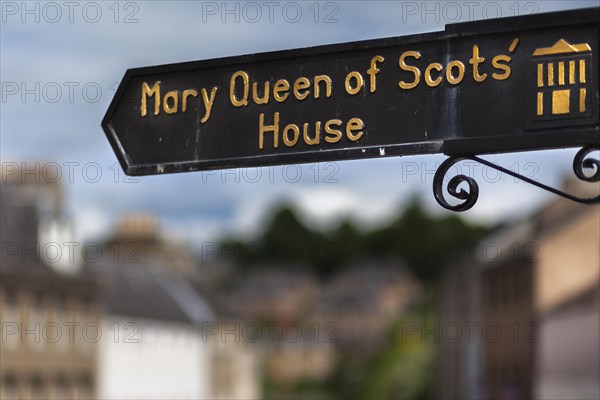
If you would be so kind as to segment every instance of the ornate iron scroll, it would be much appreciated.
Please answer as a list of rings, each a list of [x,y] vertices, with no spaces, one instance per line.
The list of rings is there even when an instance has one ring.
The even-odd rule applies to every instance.
[[[447,191],[453,197],[463,201],[455,205],[451,205],[444,197],[444,178],[450,168],[459,162],[466,160],[472,160],[506,174],[524,181],[530,184],[568,199],[579,203],[588,205],[600,203],[600,195],[590,198],[582,198],[562,191],[539,182],[486,160],[476,156],[460,156],[447,158],[437,170],[434,178],[433,189],[434,195],[438,203],[446,209],[459,212],[469,210],[477,202],[479,194],[479,187],[476,181],[471,177],[461,174],[455,176],[450,179],[447,185]],[[588,182],[600,182],[600,160],[588,157],[592,151],[600,151],[600,145],[591,145],[581,148],[574,158],[573,169],[576,176],[581,180]],[[468,186],[468,190],[458,187],[465,182]],[[586,174],[586,170],[592,170],[591,175]]]

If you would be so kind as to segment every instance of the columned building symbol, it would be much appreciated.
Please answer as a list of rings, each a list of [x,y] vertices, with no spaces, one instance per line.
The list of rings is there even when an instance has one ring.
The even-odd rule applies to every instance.
[[[588,43],[570,44],[565,39],[560,39],[552,47],[540,48],[536,49],[533,54],[537,80],[536,99],[536,119],[544,119],[561,117],[574,117],[583,116],[590,107],[588,101],[590,88],[586,87],[591,81],[591,48]]]

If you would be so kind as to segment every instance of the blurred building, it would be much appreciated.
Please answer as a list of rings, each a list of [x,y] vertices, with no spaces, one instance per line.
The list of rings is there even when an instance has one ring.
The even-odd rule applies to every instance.
[[[203,324],[213,320],[212,312],[207,304],[181,276],[165,268],[160,268],[140,262],[136,263],[101,264],[96,267],[108,276],[107,300],[106,314],[102,321],[102,329],[106,337],[99,343],[98,384],[99,399],[214,399],[211,384],[212,362],[213,352],[212,345],[203,334]]]
[[[125,215],[117,221],[114,232],[108,240],[106,246],[113,259],[123,263],[133,263],[142,262],[148,265],[153,265],[162,268],[166,267],[170,270],[188,276],[197,273],[198,259],[189,248],[177,241],[169,240],[162,233],[161,227],[156,217],[150,214],[136,213]]]
[[[439,361],[441,398],[540,399],[577,399],[600,398],[599,290],[600,280],[600,208],[580,205],[558,197],[530,217],[507,226],[482,241],[473,258],[451,270],[442,282],[440,309],[441,327],[456,325],[463,331],[459,339],[446,337],[441,339]]]
[[[99,368],[99,392],[102,399],[172,399],[176,398],[250,400],[259,398],[262,375],[258,354],[242,335],[242,327],[226,328],[233,321],[221,314],[218,302],[205,295],[205,280],[199,276],[198,259],[189,248],[182,244],[165,238],[156,217],[146,214],[125,215],[118,221],[113,235],[105,241],[104,259],[96,267],[107,275],[107,313],[102,325],[114,340],[103,341],[100,347]]]
[[[213,299],[219,306],[220,316],[219,333],[219,345],[223,354],[234,354],[233,352],[243,351],[254,354],[253,364],[260,372],[260,382],[265,374],[268,378],[278,382],[292,382],[311,376],[322,377],[328,373],[333,362],[331,346],[313,338],[321,333],[318,324],[307,320],[319,296],[320,286],[316,279],[305,270],[282,267],[276,268],[266,266],[239,278],[232,290],[222,292]],[[231,370],[230,366],[222,369]]]
[[[251,320],[275,322],[281,325],[290,322],[295,322],[305,317],[315,305],[320,292],[320,286],[317,280],[305,269],[290,269],[280,266],[276,268],[267,267],[245,274],[232,292],[228,294],[222,302],[225,309],[231,314],[245,317]]]
[[[222,316],[215,323],[204,327],[204,333],[214,348],[211,369],[211,375],[214,400],[252,400],[262,398],[262,385],[264,374],[264,359],[260,343],[254,341],[256,333],[251,337],[244,324],[248,322]]]
[[[564,200],[558,200],[539,213],[540,231],[538,236],[539,248],[534,272],[535,280],[533,289],[535,296],[536,325],[539,339],[535,344],[534,361],[535,368],[533,390],[534,397],[541,399],[559,399],[568,398],[577,399],[600,398],[600,206],[580,206]],[[595,195],[599,191],[600,185],[595,183]]]
[[[415,279],[402,262],[395,260],[370,260],[356,263],[334,277],[330,283],[322,291],[317,304],[313,312],[312,318],[324,325],[328,323],[335,326],[335,337],[338,345],[346,351],[368,352],[379,348],[385,339],[392,322],[411,306],[421,299],[422,291],[420,283]]]
[[[535,361],[538,372],[534,390],[537,399],[591,399],[600,398],[600,376],[598,344],[600,337],[600,293],[597,287],[580,294],[543,315],[539,321],[539,342]]]
[[[46,181],[34,174],[25,175],[18,169],[8,174],[3,169],[0,187],[0,232],[2,255],[0,262],[0,309],[2,332],[0,347],[0,398],[5,399],[77,399],[97,397],[97,383],[96,379],[98,350],[97,341],[101,304],[102,282],[76,256],[68,257],[77,250],[76,243],[70,242],[73,252],[69,252],[64,241],[69,240],[62,213],[62,194],[60,185]]]
[[[215,304],[220,304],[220,317],[229,316],[229,341],[234,332],[240,332],[264,358],[264,369],[269,387],[269,395],[274,397],[289,396],[288,390],[305,382],[318,382],[330,377],[337,367],[341,355],[354,354],[365,358],[380,350],[388,335],[393,323],[413,304],[421,298],[422,292],[420,284],[414,279],[401,262],[390,260],[385,261],[369,260],[350,265],[338,274],[325,281],[318,281],[306,268],[287,266],[257,268],[238,278],[236,283],[213,299]],[[231,326],[232,320],[240,323],[237,329]]]
[[[2,258],[0,264],[0,316],[2,331],[0,346],[0,399],[119,399],[134,398],[255,399],[259,397],[262,370],[258,367],[256,354],[240,341],[221,341],[219,335],[210,335],[216,325],[211,308],[193,282],[197,280],[196,258],[188,248],[176,242],[165,240],[155,218],[145,215],[128,216],[118,223],[115,234],[103,246],[91,243],[100,256],[92,260],[82,254],[84,244],[74,241],[70,222],[64,213],[62,188],[58,180],[50,181],[38,169],[12,163],[3,165],[0,189]]]

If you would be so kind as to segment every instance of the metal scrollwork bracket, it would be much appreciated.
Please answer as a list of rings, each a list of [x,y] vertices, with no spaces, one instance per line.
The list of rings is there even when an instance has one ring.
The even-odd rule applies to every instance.
[[[477,201],[479,194],[479,187],[476,181],[471,177],[461,174],[455,176],[450,179],[447,185],[447,190],[450,195],[456,199],[463,200],[459,204],[453,205],[447,202],[444,196],[444,178],[451,167],[460,162],[466,160],[472,160],[501,172],[568,199],[579,203],[588,205],[600,203],[600,195],[592,198],[581,198],[546,185],[486,160],[476,156],[468,155],[470,156],[457,156],[446,159],[439,167],[434,177],[433,190],[436,199],[439,204],[446,209],[459,212],[469,210]],[[576,176],[581,180],[588,182],[600,182],[600,163],[599,159],[587,158],[591,152],[600,150],[600,145],[591,145],[581,148],[574,158],[573,165],[573,169]],[[459,187],[463,182],[467,184],[468,190]],[[592,175],[586,174],[583,170],[592,170]]]

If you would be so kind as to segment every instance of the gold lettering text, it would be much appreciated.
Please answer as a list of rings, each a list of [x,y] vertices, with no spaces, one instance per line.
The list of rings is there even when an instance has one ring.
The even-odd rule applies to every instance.
[[[154,99],[154,115],[158,115],[160,108],[160,81],[156,81],[151,89],[145,81],[142,85],[141,98],[141,115],[142,117],[146,116],[147,112],[147,97],[155,96]]]
[[[479,64],[484,62],[485,58],[479,56],[479,49],[477,45],[474,45],[473,48],[472,58],[468,61],[473,67],[473,79],[477,82],[481,82],[485,81],[487,77],[487,73],[479,74]]]
[[[310,82],[308,78],[304,77],[299,77],[294,83],[293,92],[295,97],[299,100],[303,100],[307,98],[309,94]]]
[[[205,123],[209,119],[211,112],[216,96],[217,91],[217,87],[213,87],[209,97],[207,90],[204,88],[201,90],[205,112],[204,116],[201,120],[202,123]]]
[[[310,138],[309,135],[309,128],[308,130],[309,124],[304,122],[303,127],[303,136],[304,140],[307,145],[315,145],[320,143],[320,139],[321,123],[320,121],[316,121],[315,126],[315,134],[314,138]]]
[[[326,75],[319,75],[314,78],[315,83],[314,92],[314,97],[315,99],[319,98],[320,94],[320,90],[319,83],[324,81],[325,85],[325,95],[326,97],[330,97],[332,92],[332,81],[330,77]]]
[[[345,84],[345,89],[348,94],[355,95],[360,92],[360,91],[364,85],[364,80],[361,74],[357,71],[353,71],[346,75]],[[351,84],[351,80],[355,80],[355,85]]]
[[[163,101],[163,108],[166,114],[174,114],[178,112],[178,91],[176,90],[174,91],[170,91],[164,96]],[[169,105],[169,99],[173,99],[173,103],[172,106]]]
[[[248,105],[249,85],[249,77],[247,73],[243,71],[238,71],[233,74],[230,80],[230,89],[229,91],[231,104],[236,107],[240,107]],[[237,99],[235,91],[236,85],[236,81],[238,78],[242,78],[243,90],[243,95],[241,99]]]
[[[385,60],[382,56],[378,55],[372,58],[370,63],[370,67],[367,71],[368,76],[369,74],[370,88],[370,92],[372,93],[376,91],[376,76],[380,71],[381,70],[377,68],[377,63],[381,63]]]
[[[252,93],[253,99],[256,104],[268,104],[269,98],[269,94],[270,84],[267,80],[264,84],[264,88],[263,97],[259,97],[258,90],[258,83],[254,82],[252,85]]]
[[[511,75],[511,68],[507,64],[511,62],[511,57],[506,55],[499,55],[492,58],[492,63],[493,67],[499,70],[504,71],[503,73],[499,73],[495,72],[492,75],[493,78],[497,80],[504,80],[508,79]],[[508,63],[504,65],[502,62]]]
[[[362,120],[359,118],[351,118],[348,122],[346,128],[346,135],[351,141],[355,141],[359,140],[362,136],[364,132],[360,131],[360,130],[364,128],[364,124]],[[355,131],[359,131],[355,133],[354,134]]]
[[[283,141],[286,146],[290,147],[294,146],[297,142],[299,138],[299,129],[297,125],[293,124],[289,124],[284,128],[283,133]],[[288,134],[291,130],[293,133],[293,137],[291,140],[288,135]]]
[[[182,96],[182,112],[186,112],[187,110],[187,101],[189,96],[196,97],[197,97],[197,91],[193,89],[187,89],[183,91]]]
[[[430,64],[429,64],[425,71],[424,76],[425,81],[427,85],[431,87],[435,87],[441,84],[442,80],[442,77],[438,75],[437,79],[432,79],[431,72],[432,68],[440,72],[442,71],[443,67],[441,64],[437,63],[432,63]]]
[[[465,67],[461,61],[455,60],[448,63],[446,71],[446,78],[449,83],[455,85],[460,83],[464,79]],[[459,73],[455,76],[453,73],[453,69],[457,69]]]
[[[412,57],[418,60],[421,58],[421,53],[414,51],[406,51],[400,56],[399,61],[399,65],[402,70],[412,72],[414,76],[413,82],[408,83],[403,81],[399,81],[400,88],[405,89],[413,89],[419,84],[420,80],[421,73],[418,67],[412,66],[407,65],[405,61],[407,57]]]
[[[340,141],[342,137],[342,132],[338,129],[334,129],[333,130],[332,125],[336,125],[338,128],[341,127],[342,121],[338,119],[334,119],[327,121],[325,124],[325,133],[332,136],[327,136],[325,137],[325,141],[329,143],[336,143]]]
[[[264,134],[268,132],[272,132],[274,136],[273,137],[273,147],[276,148],[278,147],[279,120],[279,112],[274,112],[274,121],[273,125],[264,125],[264,114],[260,112],[259,119],[259,149],[263,150],[264,146]]]
[[[286,92],[289,90],[290,86],[288,81],[284,79],[281,79],[275,82],[273,89],[273,95],[274,99],[278,102],[283,102],[288,98],[289,94],[289,93]],[[283,95],[281,94],[283,91]]]

